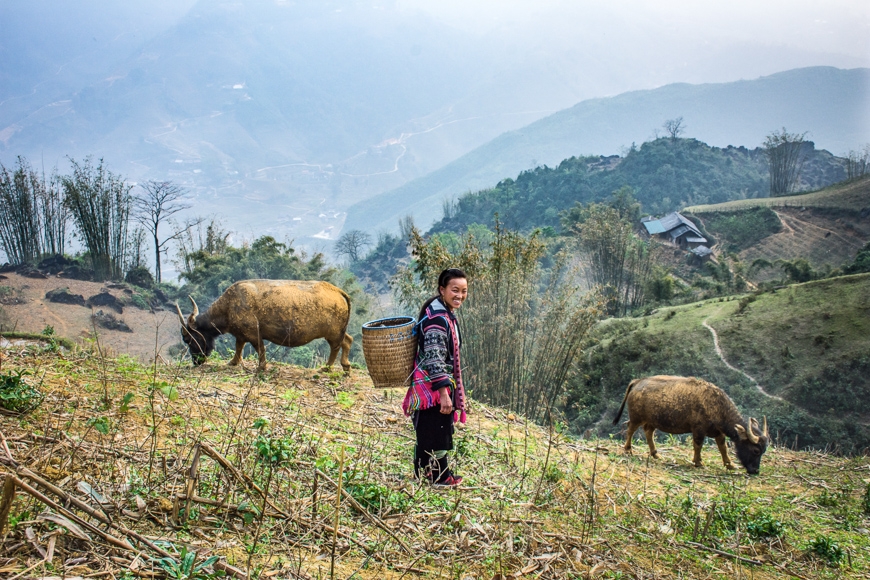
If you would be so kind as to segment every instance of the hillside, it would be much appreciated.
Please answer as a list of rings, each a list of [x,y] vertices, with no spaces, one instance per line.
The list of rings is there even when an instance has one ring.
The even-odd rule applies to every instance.
[[[811,193],[789,196],[740,200],[718,204],[686,207],[684,213],[696,216],[716,241],[718,251],[736,252],[747,265],[760,258],[772,263],[778,260],[806,259],[814,269],[822,271],[840,267],[851,262],[859,251],[870,239],[870,178],[856,181],[840,183]],[[773,279],[780,273],[773,269],[765,269],[757,273],[758,279]]]
[[[235,577],[286,578],[621,578],[750,577],[758,579],[863,577],[870,572],[868,460],[789,450],[787,439],[768,449],[758,477],[724,470],[712,443],[705,445],[703,469],[690,466],[691,446],[683,436],[660,439],[660,461],[649,461],[641,443],[632,458],[622,453],[619,439],[578,440],[473,402],[469,423],[457,433],[457,469],[467,478],[461,489],[439,491],[411,480],[409,470],[413,432],[400,410],[401,390],[373,390],[367,377],[355,370],[350,376],[275,364],[263,375],[252,374],[254,362],[234,370],[215,360],[195,370],[183,365],[140,366],[128,358],[105,357],[92,350],[53,351],[37,343],[1,352],[3,378],[19,374],[45,396],[40,405],[24,416],[0,415],[0,472],[6,482],[0,569],[7,576],[148,577],[167,569],[180,574],[183,554],[191,549],[203,579],[214,568]]]
[[[840,155],[866,142],[870,133],[870,69],[839,70],[824,67],[788,71],[754,80],[702,85],[674,84],[653,90],[629,92],[612,97],[587,100],[520,129],[503,134],[432,173],[351,207],[343,229],[395,230],[398,218],[410,213],[424,229],[441,217],[442,202],[469,192],[491,187],[502,180],[543,165],[554,166],[573,156],[596,154],[613,155],[629,149],[632,144],[650,140],[666,120],[682,116],[687,126],[686,135],[721,148],[731,145],[759,146],[770,131],[784,126],[802,132],[806,130],[819,147]]]
[[[431,231],[463,231],[474,222],[492,226],[496,212],[504,225],[512,229],[529,230],[535,227],[559,227],[559,214],[575,204],[608,199],[613,192],[624,186],[630,186],[646,214],[660,215],[703,200],[724,202],[739,197],[753,198],[766,196],[769,189],[767,163],[763,150],[731,147],[723,148],[713,147],[694,139],[678,139],[660,138],[633,149],[624,157],[574,157],[564,160],[556,168],[542,167],[521,173],[516,179],[505,179],[493,187],[460,197],[448,216],[436,223]],[[843,160],[807,144],[803,187],[817,188],[845,179]]]
[[[97,334],[102,346],[117,354],[122,353],[145,361],[153,359],[156,351],[161,357],[169,357],[170,346],[180,344],[178,318],[172,306],[166,305],[153,310],[146,301],[153,297],[143,294],[143,290],[124,284],[98,283],[50,276],[44,277],[28,277],[15,272],[0,273],[0,330],[39,334],[49,325],[57,335],[82,343],[91,342]],[[45,294],[60,289],[86,300],[98,295],[110,295],[119,306],[90,306],[83,304],[52,302]],[[120,321],[126,328],[108,328],[100,324],[100,319]],[[98,312],[104,313],[96,320],[91,316]],[[105,315],[111,315],[112,319],[106,319]]]
[[[767,415],[772,429],[785,442],[855,451],[870,446],[870,414],[865,403],[870,393],[870,274],[859,274],[788,286],[761,293],[715,299],[677,307],[663,308],[645,317],[602,321],[593,333],[594,345],[586,351],[566,406],[575,429],[582,430],[598,424],[607,433],[612,410],[617,406],[630,379],[640,376],[659,374],[694,375],[711,381],[726,390],[741,408],[754,415]]]

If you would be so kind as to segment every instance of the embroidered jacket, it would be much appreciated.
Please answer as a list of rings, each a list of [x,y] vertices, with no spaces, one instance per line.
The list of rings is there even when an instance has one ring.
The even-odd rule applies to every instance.
[[[452,398],[454,408],[457,412],[453,419],[465,423],[465,394],[461,376],[460,353],[461,337],[455,315],[444,306],[440,299],[436,299],[427,308],[425,315],[418,324],[418,349],[412,381],[403,403],[403,408],[406,414],[440,405],[439,389],[447,387]]]

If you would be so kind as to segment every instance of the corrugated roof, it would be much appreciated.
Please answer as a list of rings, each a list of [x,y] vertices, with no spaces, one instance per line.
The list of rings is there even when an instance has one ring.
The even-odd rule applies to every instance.
[[[673,212],[658,219],[641,220],[643,224],[650,235],[659,234],[669,232],[671,237],[675,238],[689,230],[701,237],[700,232],[692,222],[677,212]],[[676,228],[683,228],[680,233],[676,234],[670,232]]]

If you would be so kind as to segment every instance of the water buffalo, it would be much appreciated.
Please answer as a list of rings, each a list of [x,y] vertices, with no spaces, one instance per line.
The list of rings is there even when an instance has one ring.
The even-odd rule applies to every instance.
[[[327,366],[332,366],[341,348],[341,364],[346,372],[350,367],[348,358],[353,339],[346,331],[350,316],[350,298],[345,292],[328,282],[254,279],[234,282],[202,315],[192,297],[193,312],[186,321],[177,303],[176,307],[182,326],[182,336],[189,349],[194,365],[201,365],[215,348],[215,338],[227,332],[236,338],[235,354],[229,364],[236,365],[240,362],[244,344],[251,343],[259,354],[259,371],[266,368],[264,340],[283,346],[292,347],[304,345],[318,338],[325,338],[331,349]]]
[[[627,403],[629,416],[624,451],[631,454],[632,436],[639,427],[643,427],[652,458],[658,457],[653,436],[656,429],[673,434],[692,433],[694,448],[694,463],[698,468],[702,464],[701,451],[705,437],[710,437],[715,440],[726,468],[734,469],[729,459],[725,442],[726,436],[733,441],[736,454],[741,463],[749,474],[758,474],[760,461],[770,441],[766,418],[762,430],[754,418],[746,422],[732,401],[721,389],[710,383],[693,377],[659,376],[632,380],[627,388],[622,404],[613,422],[617,424]]]

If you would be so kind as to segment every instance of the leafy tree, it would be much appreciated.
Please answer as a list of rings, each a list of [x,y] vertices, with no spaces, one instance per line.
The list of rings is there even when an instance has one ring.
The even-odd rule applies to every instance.
[[[22,156],[17,158],[17,168],[11,173],[0,163],[0,246],[11,264],[35,263],[42,255],[63,253],[68,219],[68,211],[63,203],[59,180],[56,174],[47,183],[44,176],[39,176]]]
[[[867,243],[858,253],[853,263],[843,269],[844,273],[849,274],[854,274],[866,272],[870,272],[870,243]]]
[[[358,262],[362,256],[362,253],[365,248],[371,245],[372,239],[369,234],[360,230],[354,229],[343,234],[337,241],[335,245],[335,252],[340,256],[346,256],[351,263]]]
[[[593,203],[586,206],[574,207],[563,222],[576,237],[578,246],[584,257],[587,268],[589,279],[600,288],[605,298],[607,313],[611,315],[623,315],[643,304],[648,280],[651,274],[652,256],[650,245],[639,238],[633,231],[633,223],[623,217],[621,211],[633,213],[631,210],[604,204]],[[624,206],[627,197],[620,195],[615,199]]]
[[[158,284],[162,281],[162,274],[161,255],[165,253],[167,245],[170,241],[175,240],[203,221],[203,218],[188,221],[181,227],[177,227],[173,233],[161,240],[159,233],[160,225],[170,220],[172,216],[190,207],[188,203],[182,202],[185,192],[180,186],[168,181],[147,181],[141,186],[142,192],[134,198],[135,218],[151,236],[153,244],[155,261],[155,279]]]
[[[196,260],[202,260],[203,256],[213,256],[225,253],[230,246],[229,241],[232,232],[224,230],[220,221],[213,217],[203,229],[203,222],[198,223],[192,228],[187,229],[178,239],[178,248],[176,265],[183,274],[192,272],[196,265]]]
[[[236,247],[228,246],[219,253],[210,253],[206,251],[193,252],[189,257],[193,269],[181,273],[180,277],[188,282],[201,297],[216,298],[234,282],[247,279],[288,279],[299,280],[324,279],[333,272],[327,268],[321,254],[316,254],[309,260],[305,254],[297,255],[296,250],[286,244],[276,241],[272,236],[263,236],[251,243]]]
[[[121,177],[106,170],[102,158],[96,168],[89,157],[81,164],[70,158],[73,171],[72,175],[63,177],[64,201],[69,208],[78,230],[78,234],[88,251],[96,280],[122,279],[128,247],[128,227],[132,206],[131,187]]]
[[[813,270],[809,262],[803,258],[797,258],[793,260],[777,260],[774,264],[779,265],[789,280],[799,283],[807,282],[818,278],[818,273]]]
[[[781,131],[774,131],[767,136],[764,143],[764,149],[768,159],[770,176],[770,196],[786,195],[796,190],[800,181],[800,177],[805,158],[803,151],[804,138],[806,134],[788,133],[784,127]]]

